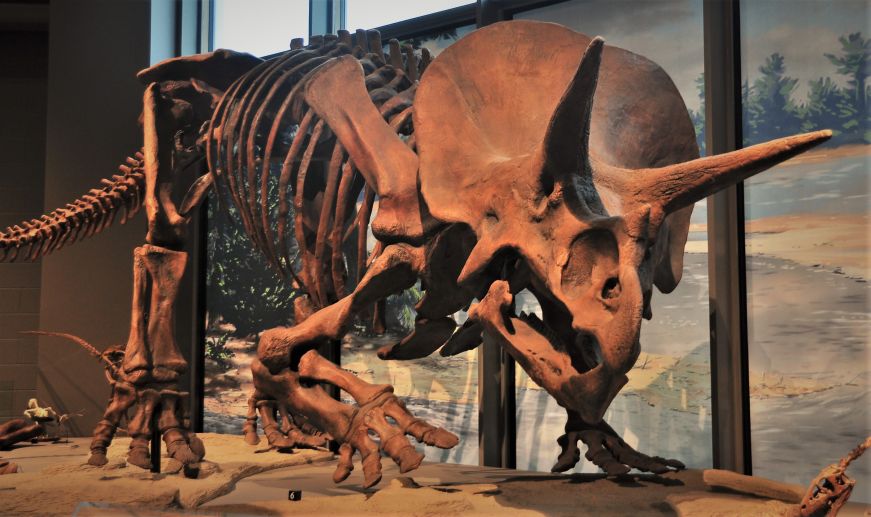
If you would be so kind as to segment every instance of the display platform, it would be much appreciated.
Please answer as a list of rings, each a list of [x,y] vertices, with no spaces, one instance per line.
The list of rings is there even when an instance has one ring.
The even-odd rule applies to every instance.
[[[117,439],[109,450],[109,465],[100,468],[87,465],[89,438],[74,438],[68,443],[23,444],[2,453],[4,458],[18,463],[23,472],[0,477],[0,515],[65,515],[88,516],[127,515],[148,516],[195,515],[514,515],[527,516],[560,515],[785,515],[801,499],[804,487],[710,470],[689,470],[661,475],[633,474],[611,478],[596,474],[559,475],[454,464],[426,463],[412,473],[400,474],[395,464],[385,465],[380,485],[364,490],[359,469],[338,486],[330,480],[336,464],[330,452],[303,450],[288,454],[245,444],[240,436],[201,433],[209,454],[201,465],[198,479],[187,479],[172,460],[163,461],[163,473],[155,474],[125,464],[124,457],[129,440]],[[849,502],[840,515],[864,515],[871,510],[869,506]],[[298,500],[288,500],[289,490],[300,492]]]

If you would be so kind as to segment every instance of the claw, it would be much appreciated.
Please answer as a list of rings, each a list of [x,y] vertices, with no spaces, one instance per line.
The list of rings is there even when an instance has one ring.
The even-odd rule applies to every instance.
[[[663,463],[668,466],[678,470],[682,470],[686,469],[686,465],[678,460],[672,459],[663,458],[658,456],[654,456],[653,459],[656,461]]]
[[[87,462],[89,465],[96,466],[105,466],[108,462],[105,452],[92,451],[92,452]]]
[[[380,455],[376,450],[365,457],[362,460],[363,465],[364,479],[363,488],[370,488],[379,483],[382,477]]]
[[[194,433],[188,433],[188,441],[190,449],[195,456],[197,457],[197,461],[202,460],[205,456],[206,452],[204,442]]]
[[[199,462],[205,454],[205,449],[201,441],[197,438],[198,443],[196,447],[201,450],[202,454],[198,454],[193,450],[192,445],[188,441],[189,438],[178,429],[171,429],[164,433],[163,439],[167,447],[168,455],[185,465],[187,465]]]
[[[183,441],[184,440],[167,444],[168,455],[185,465],[196,463],[200,460],[193,452],[188,444]]]
[[[362,459],[364,479],[363,488],[369,488],[378,483],[381,479],[382,475],[381,473],[382,467],[380,459],[381,457],[378,446],[368,435],[368,427],[365,425],[361,425],[347,437],[347,442],[350,446],[352,451],[351,456],[354,450],[358,451]],[[333,477],[336,478],[339,473],[339,467]],[[340,458],[340,466],[342,466],[342,458]],[[348,462],[351,461],[349,456]]]
[[[127,458],[127,462],[143,469],[151,469],[151,464],[147,441],[139,441],[134,439],[131,443]]]
[[[399,399],[395,399],[385,403],[383,409],[386,414],[395,420],[404,433],[411,435],[419,442],[445,449],[449,449],[455,446],[459,443],[459,438],[455,435],[444,429],[435,427],[422,420],[412,417]]]
[[[377,407],[368,412],[364,420],[367,427],[379,435],[381,443],[381,449],[391,457],[400,467],[400,472],[405,473],[418,467],[425,456],[416,451],[407,440],[402,432],[387,422],[383,408]]]
[[[459,443],[459,438],[454,434],[442,428],[437,428],[430,426],[432,428],[425,433],[424,434],[421,441],[429,445],[438,447],[442,449],[451,449]]]
[[[352,458],[355,450],[348,443],[344,443],[339,448],[338,457],[338,463],[335,471],[333,475],[333,479],[334,483],[339,483],[345,480],[354,469]]]
[[[561,446],[562,450],[554,466],[552,467],[551,472],[558,473],[565,472],[571,469],[577,464],[580,459],[580,450],[577,445],[578,437],[576,433],[563,434],[557,439],[557,443]]]
[[[257,432],[256,427],[256,416],[253,420],[253,422],[247,419],[243,426],[244,440],[247,444],[252,445],[256,445],[260,443],[260,438]]]
[[[312,435],[304,433],[300,429],[293,427],[287,432],[287,438],[293,442],[294,446],[308,448],[322,448],[328,446],[329,438],[323,435]]]
[[[656,474],[663,474],[672,470],[686,468],[680,461],[648,456],[633,449],[617,436],[610,427],[604,424],[604,429],[588,429],[578,432],[570,432],[560,437],[558,441],[563,450],[556,464],[553,468],[553,472],[562,472],[570,469],[577,461],[579,457],[576,441],[579,439],[587,445],[588,449],[585,455],[587,459],[604,470],[607,475],[612,476],[626,474],[634,468],[646,472],[652,472]]]

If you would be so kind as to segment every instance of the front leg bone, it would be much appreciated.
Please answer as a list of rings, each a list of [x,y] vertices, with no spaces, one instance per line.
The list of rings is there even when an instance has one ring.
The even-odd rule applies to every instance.
[[[372,264],[354,291],[334,304],[324,307],[293,327],[270,329],[261,334],[257,355],[261,362],[274,373],[288,366],[304,352],[330,340],[340,339],[346,332],[356,314],[393,293],[414,285],[422,259],[422,250],[408,245],[392,245],[385,248],[383,252]]]
[[[251,365],[259,398],[270,397],[293,414],[302,416],[312,425],[341,443],[339,464],[333,478],[337,482],[344,480],[353,469],[352,456],[358,451],[362,459],[365,487],[373,486],[382,478],[379,445],[370,438],[369,433],[374,431],[380,438],[380,448],[398,464],[403,472],[416,468],[424,458],[410,444],[404,434],[409,434],[426,443],[446,448],[452,447],[458,443],[456,436],[413,417],[395,396],[391,386],[367,384],[319,355],[313,348],[326,341],[340,338],[356,313],[397,290],[413,285],[421,258],[421,249],[403,245],[391,245],[375,260],[353,293],[333,304],[318,311],[294,327],[272,329],[261,334],[257,359]],[[354,398],[358,405],[349,406],[332,399],[314,382],[327,382],[342,389]]]
[[[143,468],[150,468],[150,439],[154,432],[161,433],[170,456],[184,464],[200,462],[205,453],[202,443],[195,435],[185,428],[183,410],[180,397],[188,395],[173,388],[179,377],[187,368],[187,364],[180,352],[174,336],[174,306],[187,258],[186,253],[148,244],[134,249],[134,289],[130,337],[117,375],[116,390],[105,419],[96,429],[93,444],[97,454],[93,459],[94,464],[101,464],[120,415],[135,404],[135,411],[127,429],[132,437],[128,462]]]

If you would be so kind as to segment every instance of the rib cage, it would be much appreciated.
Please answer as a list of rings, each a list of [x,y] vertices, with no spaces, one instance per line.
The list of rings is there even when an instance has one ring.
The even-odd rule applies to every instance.
[[[414,141],[410,114],[417,79],[430,61],[425,49],[420,61],[409,46],[402,50],[397,40],[390,40],[390,53],[384,54],[378,31],[358,31],[355,38],[346,31],[322,37],[312,37],[309,46],[302,47],[301,40],[294,40],[290,50],[265,61],[235,81],[216,107],[208,133],[207,158],[221,196],[231,201],[238,211],[245,232],[275,270],[284,278],[306,292],[315,306],[322,307],[344,296],[350,267],[346,267],[346,258],[351,260],[357,280],[365,270],[368,227],[376,195],[366,183],[330,130],[304,103],[303,87],[311,71],[331,58],[351,54],[359,60],[366,75],[366,86],[374,103],[391,126],[413,147]],[[270,210],[270,191],[277,188],[278,208]],[[352,247],[347,243],[354,236],[357,240]]]
[[[136,153],[135,157],[128,157],[125,164],[118,167],[121,174],[113,175],[111,179],[101,179],[103,187],[99,189],[92,189],[73,202],[40,217],[9,227],[0,234],[0,262],[13,262],[19,259],[33,261],[67,245],[100,232],[112,224],[116,216],[120,211],[122,225],[142,207],[145,182],[141,153]]]

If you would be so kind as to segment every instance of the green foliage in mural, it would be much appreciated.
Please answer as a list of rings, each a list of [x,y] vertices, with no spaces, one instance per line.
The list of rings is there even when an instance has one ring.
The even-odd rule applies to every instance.
[[[834,72],[847,77],[847,87],[841,87],[830,77],[819,77],[808,82],[808,95],[803,103],[793,98],[799,80],[788,75],[786,61],[780,53],[772,53],[758,69],[759,75],[752,83],[745,81],[741,88],[744,146],[801,132],[823,129],[833,129],[833,137],[829,145],[841,145],[854,143],[871,144],[871,126],[869,122],[868,101],[871,91],[867,81],[871,67],[871,39],[866,39],[858,32],[839,37],[841,52],[837,54],[823,54],[835,67]],[[704,74],[695,81],[701,98],[699,111],[688,110],[694,125],[701,153],[705,153],[704,112]]]
[[[838,129],[852,122],[845,118],[853,118],[852,123],[856,123],[854,110],[850,105],[850,101],[845,92],[841,89],[828,77],[809,81],[810,90],[807,103],[802,110],[802,131],[810,131],[820,128],[827,128]]]
[[[414,307],[421,298],[422,294],[419,283],[415,286],[407,289],[396,295],[390,296],[387,301],[387,325],[390,329],[402,332],[409,332],[414,329],[416,314]]]
[[[232,205],[227,204],[220,210],[216,210],[216,200],[210,197],[208,212],[209,224],[207,244],[207,288],[209,292],[209,318],[215,320],[218,316],[235,327],[237,335],[243,336],[281,325],[289,325],[293,312],[292,302],[297,293],[274,272],[260,254],[253,247],[242,226],[238,213]],[[277,196],[269,196],[274,198],[271,209],[276,209]]]
[[[798,79],[787,76],[783,55],[774,53],[767,57],[763,65],[758,68],[760,75],[752,84],[748,105],[744,105],[744,139],[754,142],[760,142],[798,133],[802,130],[799,109],[792,100],[792,95],[796,88]]]
[[[235,354],[225,346],[230,338],[230,333],[224,333],[219,336],[214,336],[206,338],[205,351],[205,357],[212,360],[223,370],[228,370],[231,366],[231,361]]]
[[[851,102],[857,115],[867,115],[867,100],[869,93],[866,85],[866,81],[869,74],[869,51],[871,51],[871,40],[863,38],[860,32],[842,36],[838,39],[842,48],[842,55],[825,54],[826,58],[835,65],[838,73],[849,77],[848,83],[849,88],[844,92]]]
[[[705,87],[704,74],[700,74],[695,83],[697,89],[700,105],[699,110],[695,112],[690,108],[689,114],[695,130],[697,143],[699,147],[700,155],[706,155],[705,130]]]

